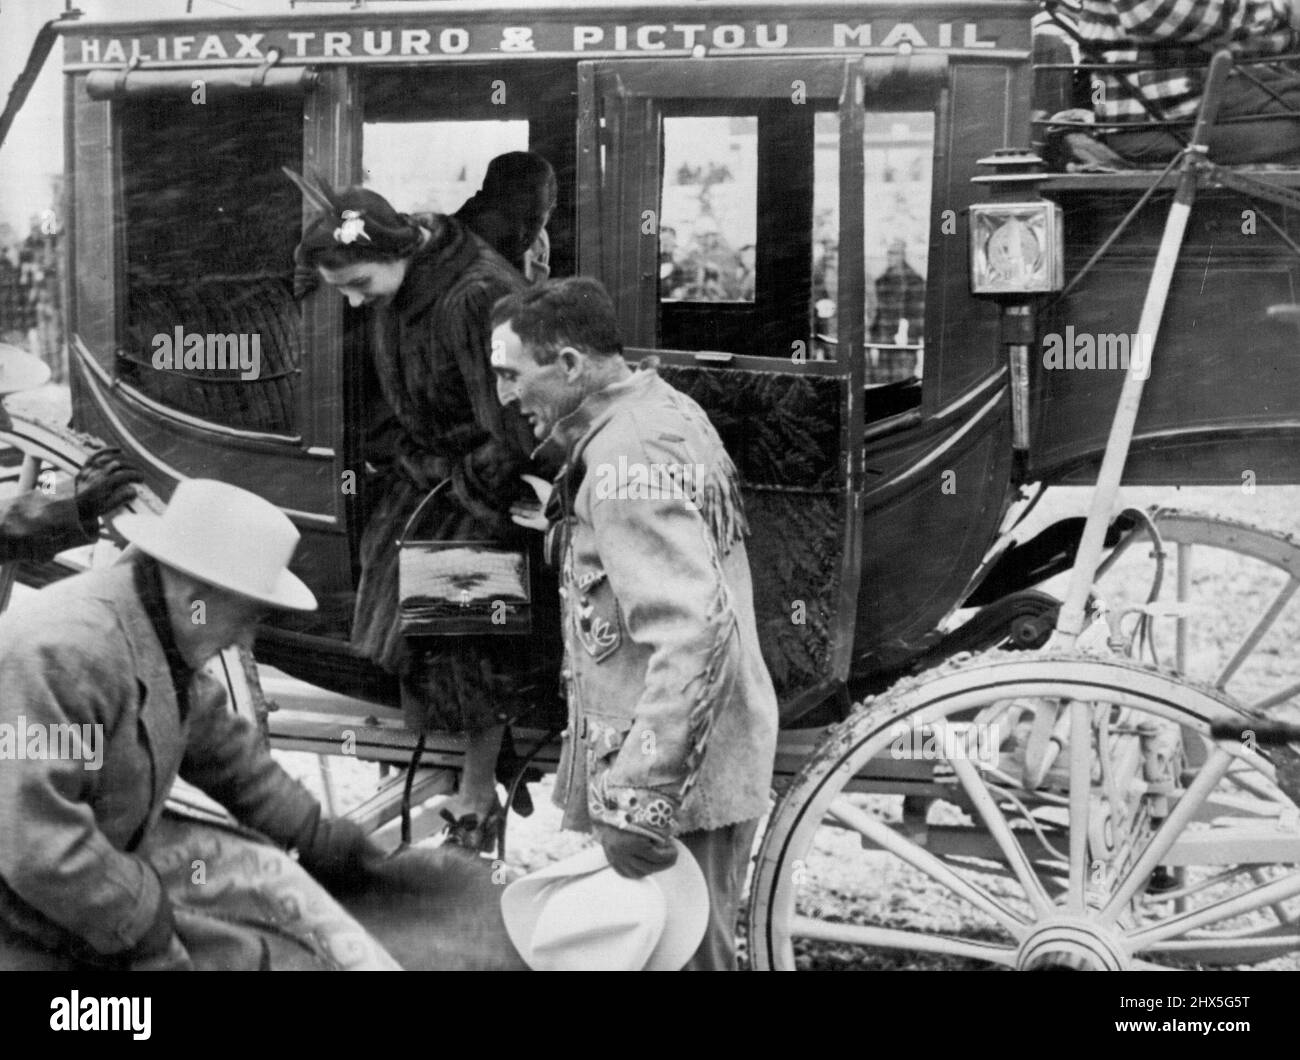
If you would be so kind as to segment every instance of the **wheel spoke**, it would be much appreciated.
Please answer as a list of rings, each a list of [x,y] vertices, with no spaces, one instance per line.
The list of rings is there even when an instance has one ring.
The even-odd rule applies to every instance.
[[[1019,882],[1035,912],[1040,916],[1050,915],[1054,907],[1022,846],[1018,841],[975,766],[969,759],[958,756],[949,762],[979,815],[1005,856],[1012,871]]]
[[[1300,579],[1292,577],[1284,586],[1265,613],[1255,625],[1215,680],[1215,686],[1223,690],[1227,683],[1258,645],[1290,601],[1300,586]]]
[[[1025,932],[1026,922],[986,892],[961,876],[935,856],[897,833],[888,825],[856,807],[846,799],[838,798],[829,811],[844,824],[864,836],[883,849],[939,882],[994,919],[1019,940]]]
[[[1073,701],[1069,704],[1070,716],[1069,808],[1069,873],[1068,906],[1072,913],[1082,916],[1086,907],[1086,887],[1089,867],[1087,863],[1087,841],[1091,794],[1091,754],[1092,748],[1089,706],[1083,702]]]
[[[874,926],[822,921],[804,916],[795,916],[790,924],[792,937],[847,944],[923,953],[929,953],[972,958],[1010,967],[1014,966],[1016,950],[1010,947],[941,935],[926,934]]]
[[[1300,683],[1295,683],[1280,691],[1272,694],[1251,704],[1249,708],[1255,711],[1266,712],[1270,710],[1275,706],[1288,701],[1300,692]]]
[[[1294,923],[1294,918],[1290,916],[1281,902],[1270,905],[1271,909],[1281,925],[1286,925]],[[1251,878],[1259,885],[1266,885],[1268,880],[1263,871],[1253,867],[1250,871]]]
[[[1139,858],[1130,868],[1101,912],[1101,921],[1106,924],[1114,924],[1137,892],[1143,885],[1195,815],[1200,806],[1221,780],[1235,757],[1229,752],[1216,746],[1210,757],[1151,839]]]
[[[1222,900],[1136,931],[1128,936],[1135,953],[1151,945],[1220,921],[1246,914],[1289,898],[1300,892],[1300,872],[1295,872],[1274,882]]]
[[[1186,604],[1189,597],[1192,549],[1190,545],[1181,542],[1176,545],[1177,567],[1176,598],[1179,604]],[[1187,659],[1188,619],[1185,615],[1180,615],[1175,621],[1175,667],[1179,673],[1186,673]]]

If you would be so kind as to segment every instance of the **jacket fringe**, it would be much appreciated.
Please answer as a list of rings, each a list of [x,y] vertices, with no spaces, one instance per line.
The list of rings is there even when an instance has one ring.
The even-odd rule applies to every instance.
[[[710,605],[709,618],[713,634],[704,659],[704,670],[698,681],[698,687],[690,708],[688,743],[686,762],[687,776],[680,793],[683,802],[697,781],[728,675],[725,664],[729,656],[728,645],[736,630],[736,621],[720,560],[721,550],[716,548],[712,551],[716,590]],[[715,543],[718,539],[712,520],[708,520]]]
[[[696,501],[708,527],[719,556],[725,557],[742,537],[748,535],[749,529],[736,470],[729,457],[724,458],[710,473]]]

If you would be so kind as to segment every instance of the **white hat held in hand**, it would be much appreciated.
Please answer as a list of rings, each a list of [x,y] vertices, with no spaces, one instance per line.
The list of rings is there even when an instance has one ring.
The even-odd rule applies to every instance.
[[[696,951],[705,933],[709,912],[708,888],[697,862],[683,844],[673,838],[678,857],[674,865],[636,880],[621,877],[610,867],[601,846],[595,846],[513,882],[504,891],[501,902],[507,932],[523,960],[535,971],[579,970],[680,970]]]
[[[149,513],[126,513],[114,519],[114,527],[125,539],[163,564],[206,583],[280,609],[311,611],[318,605],[312,591],[287,569],[300,537],[292,522],[274,505],[249,491],[214,480],[190,479],[179,482],[162,517]]]
[[[0,396],[20,392],[40,386],[49,380],[51,373],[49,367],[41,360],[10,344],[0,343]]]

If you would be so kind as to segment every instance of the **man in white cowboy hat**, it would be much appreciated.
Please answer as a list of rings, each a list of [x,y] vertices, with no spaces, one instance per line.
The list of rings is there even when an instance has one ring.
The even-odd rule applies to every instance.
[[[134,547],[113,567],[70,578],[25,598],[0,619],[0,968],[216,968],[311,967],[397,968],[396,964],[304,870],[327,882],[350,877],[380,854],[351,822],[322,819],[320,805],[271,758],[252,723],[234,713],[217,683],[199,668],[216,653],[249,637],[260,617],[271,609],[314,610],[314,594],[286,568],[300,536],[280,510],[252,493],[215,481],[187,480],[178,485],[164,515],[123,514],[114,526]],[[244,827],[203,824],[163,814],[164,802],[178,774],[223,804]],[[297,848],[298,864],[278,847]]]
[[[133,484],[140,481],[140,475],[123,461],[118,450],[106,449],[96,453],[77,475],[75,497],[58,498],[35,489],[0,501],[0,563],[22,560],[45,561],[66,549],[92,542],[98,529],[98,518],[134,498]],[[51,374],[44,362],[12,346],[0,343],[0,397],[42,386]],[[0,431],[10,430],[12,422],[0,402]]]

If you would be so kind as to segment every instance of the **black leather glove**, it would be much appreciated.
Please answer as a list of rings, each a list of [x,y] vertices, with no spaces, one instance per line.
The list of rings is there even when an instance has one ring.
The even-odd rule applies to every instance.
[[[300,864],[315,878],[329,889],[362,885],[369,871],[384,860],[385,854],[354,821],[343,818],[318,818],[311,840],[299,845]]]
[[[134,485],[142,481],[142,475],[126,461],[119,449],[107,448],[94,453],[77,474],[75,499],[80,520],[92,535],[95,531],[95,524],[100,516],[112,511],[135,498]]]

